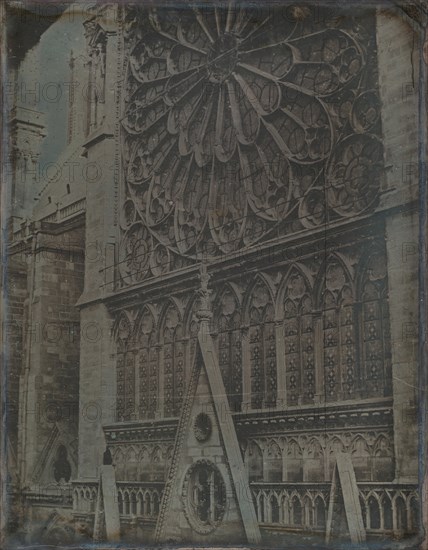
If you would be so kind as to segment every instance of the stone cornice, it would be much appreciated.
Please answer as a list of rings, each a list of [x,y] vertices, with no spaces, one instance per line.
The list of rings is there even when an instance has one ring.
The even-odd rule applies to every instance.
[[[361,428],[365,430],[369,429],[392,428],[393,418],[392,398],[385,398],[381,400],[368,400],[337,404],[327,404],[302,408],[302,407],[279,411],[258,412],[246,414],[236,414],[234,419],[238,434],[246,435],[246,433],[265,435],[270,434],[278,434],[285,435],[299,432],[336,431],[347,430],[351,432]]]
[[[232,415],[237,432],[240,437],[275,434],[285,436],[302,432],[306,434],[327,431],[349,431],[391,429],[393,420],[393,411],[392,398],[382,398],[332,404],[290,408],[286,410],[258,411],[246,413],[236,413]],[[146,443],[170,440],[174,440],[178,424],[178,419],[118,423],[104,426],[104,432],[109,445],[128,443]]]
[[[140,441],[145,443],[153,441],[162,441],[169,440],[173,441],[178,424],[178,419],[163,420],[154,420],[150,422],[126,422],[103,426],[106,439],[109,444],[121,443],[129,441],[136,442]]]
[[[209,271],[212,276],[212,284],[216,284],[235,275],[237,271],[248,273],[253,269],[259,270],[261,265],[268,267],[278,266],[292,263],[292,261],[304,256],[314,254],[314,245],[322,241],[327,246],[317,247],[316,251],[328,252],[342,246],[348,246],[355,242],[370,238],[375,238],[379,236],[379,223],[383,223],[386,216],[415,209],[418,205],[416,201],[404,205],[377,212],[357,219],[335,222],[327,228],[323,226],[313,230],[285,236],[215,259],[209,265]],[[161,276],[148,279],[137,285],[105,294],[104,297],[97,296],[97,301],[102,300],[111,311],[116,311],[128,307],[138,306],[149,297],[153,300],[164,296],[166,291],[170,294],[176,292],[182,292],[199,287],[199,264],[171,272]],[[88,305],[93,301],[89,299],[80,303],[80,305]],[[283,250],[288,251],[285,258]]]
[[[85,210],[79,210],[63,220],[56,222],[46,221],[42,220],[37,222],[33,222],[19,231],[13,234],[9,243],[8,244],[8,254],[12,255],[17,253],[21,253],[29,249],[31,241],[36,233],[49,235],[52,236],[57,236],[72,230],[84,227],[85,223]],[[67,246],[66,250],[69,251],[70,249],[67,242]],[[58,250],[57,245],[54,250]]]

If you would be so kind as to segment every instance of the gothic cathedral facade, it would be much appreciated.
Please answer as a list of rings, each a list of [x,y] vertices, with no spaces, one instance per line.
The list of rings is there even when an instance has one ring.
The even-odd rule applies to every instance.
[[[257,531],[265,543],[280,544],[306,533],[322,542],[327,526],[332,479],[338,453],[350,455],[367,539],[415,538],[420,534],[421,495],[419,481],[418,423],[420,358],[419,318],[420,147],[419,26],[402,8],[308,4],[158,6],[98,3],[84,22],[88,54],[73,78],[87,82],[88,95],[71,101],[70,136],[64,159],[87,171],[93,166],[102,176],[68,191],[68,202],[58,209],[51,200],[36,208],[29,222],[13,228],[9,245],[10,301],[22,330],[11,331],[9,403],[20,403],[9,414],[10,505],[38,532],[47,524],[53,540],[85,540],[94,536],[103,458],[107,450],[114,468],[121,540],[208,544],[231,542],[246,544]],[[37,127],[22,109],[12,123],[17,139]],[[63,181],[47,182],[38,203],[55,196]],[[85,112],[85,124],[75,123],[78,112]]]

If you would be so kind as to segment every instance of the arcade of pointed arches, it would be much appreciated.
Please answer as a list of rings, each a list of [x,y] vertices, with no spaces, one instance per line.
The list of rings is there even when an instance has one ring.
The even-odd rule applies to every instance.
[[[307,262],[295,263],[284,272],[258,273],[251,279],[225,283],[221,288],[214,288],[212,335],[217,347],[219,364],[232,411],[270,409],[387,396],[391,394],[391,377],[388,296],[385,256],[381,250],[373,250],[369,256],[362,254],[358,264],[339,252],[330,256],[326,262],[311,265]],[[192,293],[169,298],[162,302],[145,304],[139,311],[121,311],[116,318],[114,332],[117,345],[117,421],[172,417],[179,415],[195,351],[197,332],[196,310],[199,302]]]
[[[281,526],[296,530],[304,530],[325,531],[329,498],[329,489],[327,485],[322,487],[284,487],[270,488],[256,485],[252,485],[252,496],[259,524],[273,528]],[[364,525],[367,531],[374,534],[391,531],[402,534],[417,533],[419,524],[419,500],[416,490],[409,488],[386,489],[381,487],[372,488],[360,486],[359,495]],[[141,518],[149,522],[155,522],[158,516],[163,491],[162,487],[138,487],[118,482],[117,493],[119,513],[122,521],[134,518]],[[95,512],[98,488],[96,484],[92,486],[75,486],[73,494],[74,509],[91,513]]]
[[[376,482],[391,481],[394,475],[393,438],[391,432],[385,431],[363,431],[341,433],[329,432],[301,435],[282,435],[275,437],[247,437],[241,439],[241,448],[249,483],[322,483],[330,481],[338,452],[345,452],[351,454],[357,482]],[[174,445],[170,442],[148,444],[128,443],[117,443],[111,446],[117,482],[160,483],[165,481],[171,462]]]
[[[328,508],[329,490],[323,490],[299,488],[287,490],[281,488],[277,490],[269,489],[253,489],[253,499],[258,519],[260,524],[283,525],[296,529],[312,529],[325,531]],[[416,492],[411,490],[388,490],[360,489],[359,495],[364,525],[367,531],[374,533],[379,532],[392,531],[404,533],[417,533],[419,523],[418,516],[419,512],[418,497]]]

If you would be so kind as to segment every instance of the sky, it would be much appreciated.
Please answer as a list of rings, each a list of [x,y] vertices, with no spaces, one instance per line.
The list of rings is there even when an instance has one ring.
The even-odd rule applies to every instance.
[[[47,135],[41,148],[40,165],[44,166],[47,162],[55,162],[65,147],[67,139],[67,126],[68,104],[70,92],[70,72],[69,63],[71,50],[75,56],[83,55],[85,48],[83,21],[87,18],[87,14],[66,11],[42,36],[39,42],[27,55],[22,65],[18,79],[19,85],[18,92],[21,105],[44,113]]]

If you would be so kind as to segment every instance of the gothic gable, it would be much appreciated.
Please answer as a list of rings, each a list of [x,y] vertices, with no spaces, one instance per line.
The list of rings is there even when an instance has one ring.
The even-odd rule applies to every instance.
[[[203,543],[207,541],[223,544],[247,539],[251,544],[261,541],[253,503],[247,499],[250,491],[244,468],[242,457],[233,422],[227,402],[217,359],[213,351],[211,338],[201,330],[194,365],[177,432],[173,454],[156,527],[156,542],[191,543]]]

